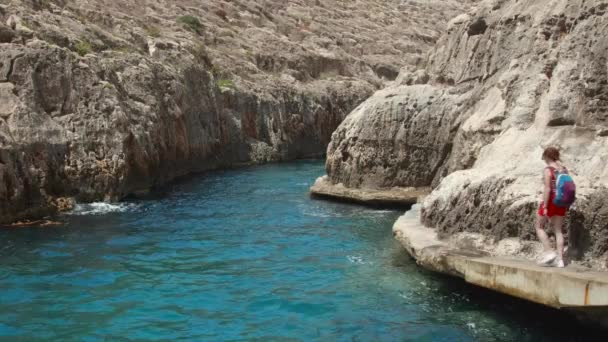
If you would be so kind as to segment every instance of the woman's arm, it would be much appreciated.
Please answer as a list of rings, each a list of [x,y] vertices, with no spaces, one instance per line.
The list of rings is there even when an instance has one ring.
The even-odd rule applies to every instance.
[[[544,179],[543,184],[544,182],[543,199],[545,204],[544,206],[546,211],[550,200],[551,184],[551,170],[547,167],[544,171]]]

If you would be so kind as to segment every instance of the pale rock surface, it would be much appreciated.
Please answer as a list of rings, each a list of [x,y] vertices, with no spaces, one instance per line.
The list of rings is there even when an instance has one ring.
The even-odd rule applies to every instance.
[[[348,188],[341,183],[335,184],[331,183],[327,176],[323,176],[318,178],[310,189],[312,195],[316,197],[323,197],[349,201],[367,205],[378,206],[410,207],[429,193],[430,188],[415,188],[417,187],[402,188],[396,187],[377,190],[372,189]]]
[[[389,187],[431,186],[435,189],[422,203],[421,220],[445,239],[460,232],[477,233],[497,241],[506,238],[535,240],[533,225],[541,194],[542,150],[549,145],[561,148],[564,162],[575,176],[578,189],[578,200],[568,219],[570,249],[585,265],[605,269],[608,256],[608,38],[608,2],[573,0],[496,0],[481,2],[475,9],[450,21],[447,32],[430,53],[421,71],[403,70],[393,86],[378,92],[352,112],[334,133],[328,150],[327,169],[330,181],[351,187],[378,189]],[[505,254],[526,254],[515,248],[505,248]]]

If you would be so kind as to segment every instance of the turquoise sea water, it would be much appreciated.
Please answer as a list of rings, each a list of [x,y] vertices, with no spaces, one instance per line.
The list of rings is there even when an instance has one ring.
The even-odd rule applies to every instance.
[[[567,317],[546,309],[466,285],[458,280],[434,275],[419,269],[392,238],[391,228],[400,211],[379,210],[309,199],[307,190],[316,177],[324,173],[322,162],[303,161],[210,173],[182,180],[156,199],[109,205],[101,204],[80,206],[75,214],[59,217],[66,223],[60,227],[0,230],[0,340],[99,341],[156,340],[213,341],[236,340],[280,341],[521,341],[589,340],[591,335]]]

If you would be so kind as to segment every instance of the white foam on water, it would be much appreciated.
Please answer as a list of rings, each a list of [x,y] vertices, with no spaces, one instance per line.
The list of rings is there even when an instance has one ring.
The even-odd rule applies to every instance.
[[[358,264],[365,264],[364,259],[360,256],[354,256],[348,255],[347,258],[351,263]]]
[[[399,297],[400,297],[404,299],[409,300],[411,299],[410,295],[408,295],[404,293],[399,293]]]
[[[343,216],[326,213],[318,212],[304,212],[305,215],[314,217],[323,218],[330,218],[337,217],[341,217]]]
[[[136,204],[132,203],[114,203],[96,202],[91,203],[81,204],[76,204],[75,208],[71,211],[66,214],[71,215],[102,215],[110,213],[132,211],[140,207]]]
[[[361,213],[370,216],[377,216],[382,217],[395,211],[391,210],[377,210],[372,209],[368,210]]]
[[[303,207],[301,211],[303,215],[314,217],[323,218],[327,218],[344,217],[345,215],[337,212],[333,212],[327,211],[322,207],[318,207],[313,210],[303,205],[299,205],[299,207]]]

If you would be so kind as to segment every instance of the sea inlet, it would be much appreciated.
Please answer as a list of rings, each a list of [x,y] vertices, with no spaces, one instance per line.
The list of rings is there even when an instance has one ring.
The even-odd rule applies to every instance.
[[[561,313],[468,285],[460,280],[434,275],[418,267],[392,237],[391,227],[403,210],[383,210],[311,199],[307,192],[314,179],[325,172],[321,161],[298,161],[207,173],[176,182],[153,198],[127,201],[116,204],[95,203],[79,205],[73,213],[57,217],[64,225],[0,230],[0,340],[99,341],[158,340],[227,341],[243,340],[284,341],[534,341],[581,340],[590,331]]]

